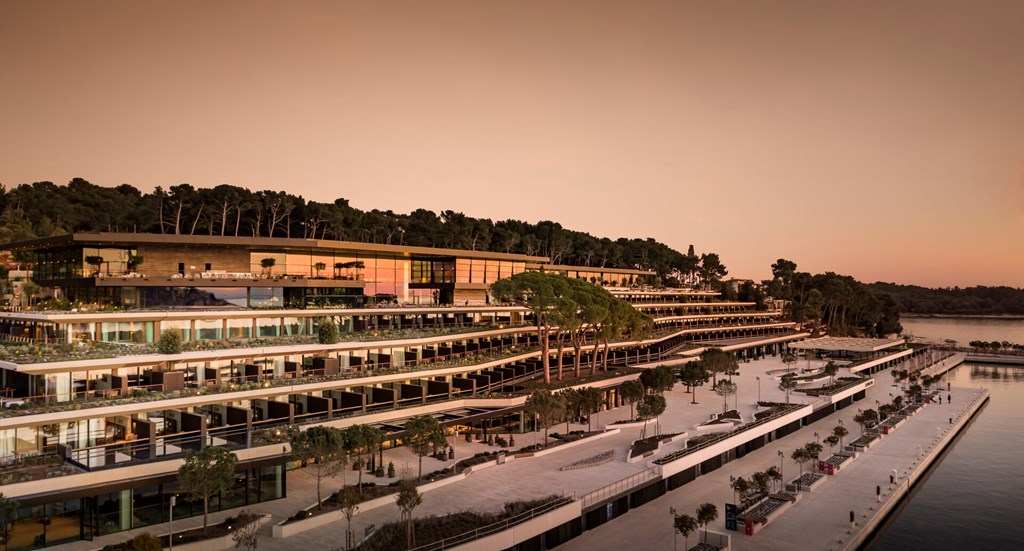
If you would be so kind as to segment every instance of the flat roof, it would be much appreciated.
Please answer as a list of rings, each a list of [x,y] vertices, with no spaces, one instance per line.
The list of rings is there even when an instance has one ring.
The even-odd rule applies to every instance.
[[[830,337],[821,337],[823,338],[810,339],[790,344],[790,348],[802,350],[836,351],[859,352],[874,352],[901,345],[905,342],[902,338],[887,339],[879,338]]]
[[[33,250],[77,244],[100,246],[161,245],[182,245],[242,248],[253,250],[276,249],[284,251],[310,250],[314,249],[371,253],[389,253],[398,256],[426,255],[433,256],[457,256],[461,257],[506,260],[543,264],[550,260],[546,257],[529,255],[441,248],[316,239],[190,235],[112,232],[78,232],[59,236],[8,243],[0,246],[4,250]]]

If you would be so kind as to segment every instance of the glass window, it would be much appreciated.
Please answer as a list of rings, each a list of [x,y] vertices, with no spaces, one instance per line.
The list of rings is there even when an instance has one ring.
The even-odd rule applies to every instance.
[[[196,320],[195,323],[197,340],[219,340],[223,339],[223,324],[222,320],[215,319],[211,320]]]
[[[228,333],[228,338],[252,338],[252,333],[253,321],[250,319],[227,319]]]

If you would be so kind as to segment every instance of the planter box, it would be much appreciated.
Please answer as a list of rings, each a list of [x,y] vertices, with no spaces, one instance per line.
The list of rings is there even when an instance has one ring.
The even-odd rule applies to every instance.
[[[538,457],[573,447],[584,443],[589,442],[619,433],[621,431],[617,428],[613,428],[596,435],[586,437],[572,442],[534,452],[527,452],[515,454],[511,457],[519,458]]]
[[[684,432],[669,438],[659,441],[658,447],[654,450],[646,452],[639,456],[633,457],[627,456],[626,463],[635,463],[646,459],[658,453],[664,445],[687,438],[688,433]]]
[[[284,538],[339,521],[341,513],[335,509],[298,521],[283,521],[272,527],[272,538]],[[359,509],[360,513],[381,507],[395,502],[397,492],[359,503]],[[417,486],[417,490],[421,493],[457,482],[465,478],[469,474],[465,472],[433,482]],[[316,509],[317,505],[315,504],[304,509],[308,511]]]
[[[816,475],[818,478],[809,483],[802,483],[798,482],[801,478],[795,479],[786,485],[787,490],[792,491],[813,491],[822,484],[823,484],[827,477],[823,475]]]
[[[178,544],[173,547],[177,550],[186,551],[221,551],[235,548],[235,544],[231,534],[220,537],[182,544]],[[256,521],[261,527],[271,519],[271,515],[266,514]]]

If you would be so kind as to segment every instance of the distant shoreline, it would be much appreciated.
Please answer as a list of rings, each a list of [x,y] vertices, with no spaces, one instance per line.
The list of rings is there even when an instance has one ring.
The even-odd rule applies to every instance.
[[[901,318],[932,318],[949,319],[954,318],[977,319],[1008,320],[1024,320],[1024,314],[928,314],[906,313],[900,313]]]

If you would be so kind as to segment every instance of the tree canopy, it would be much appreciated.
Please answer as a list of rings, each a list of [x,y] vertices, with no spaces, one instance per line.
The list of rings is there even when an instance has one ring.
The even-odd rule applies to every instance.
[[[771,296],[787,300],[786,313],[793,321],[808,323],[813,326],[826,325],[831,335],[856,335],[881,336],[900,333],[903,329],[899,322],[900,306],[889,294],[879,292],[849,276],[828,272],[820,275],[797,271],[797,263],[784,259],[779,259],[772,266],[773,279],[763,283]]]
[[[436,212],[420,208],[406,215],[388,210],[362,210],[351,206],[346,198],[323,203],[276,190],[254,191],[229,184],[200,189],[185,182],[144,193],[128,184],[105,188],[77,177],[64,186],[49,182],[26,183],[7,189],[0,186],[0,243],[69,233],[98,231],[231,236],[251,236],[326,239],[418,246],[439,247],[545,256],[554,264],[653,270],[665,285],[675,286],[702,277],[716,279],[728,273],[716,253],[684,254],[652,238],[606,238],[568,229],[553,221],[529,222],[476,218],[451,210]]]

